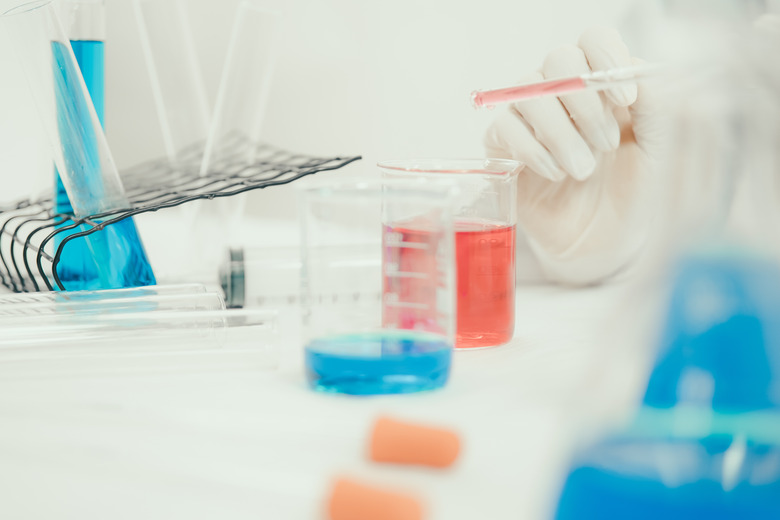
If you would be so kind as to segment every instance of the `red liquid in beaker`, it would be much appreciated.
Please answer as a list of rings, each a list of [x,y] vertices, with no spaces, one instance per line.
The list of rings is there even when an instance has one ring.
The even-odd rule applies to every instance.
[[[515,226],[491,221],[456,221],[455,241],[457,272],[457,329],[456,348],[474,348],[500,345],[510,340],[514,331],[515,303]],[[436,332],[436,289],[440,281],[435,258],[427,248],[402,247],[396,250],[393,269],[401,276],[385,277],[384,290],[386,300],[384,320],[386,325]],[[406,243],[431,244],[431,233],[410,224],[388,229],[389,233]]]

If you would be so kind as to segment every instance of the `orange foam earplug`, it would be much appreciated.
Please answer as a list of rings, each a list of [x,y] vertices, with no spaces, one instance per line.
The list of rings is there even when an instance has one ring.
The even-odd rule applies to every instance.
[[[460,450],[460,441],[458,435],[454,432],[446,429],[423,426],[399,421],[386,417],[380,417],[375,423],[370,440],[370,459],[376,462],[422,465],[443,468],[452,465],[457,458]]]
[[[409,495],[368,486],[352,480],[342,478],[336,480],[327,504],[329,520],[423,520],[423,507],[417,499]]]

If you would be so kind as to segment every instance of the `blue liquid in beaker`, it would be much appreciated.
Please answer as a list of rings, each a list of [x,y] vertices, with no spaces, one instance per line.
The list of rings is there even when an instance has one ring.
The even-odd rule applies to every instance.
[[[318,339],[308,344],[305,351],[307,377],[310,387],[318,391],[362,395],[393,394],[408,393],[439,388],[446,383],[451,362],[452,344],[439,336],[402,331],[398,332],[355,334]]]
[[[151,285],[157,283],[132,219],[125,219],[87,237],[80,237],[70,240],[63,248],[57,268],[57,273],[66,290],[90,290]],[[71,46],[102,125],[104,120],[104,50],[102,41],[72,40]],[[52,42],[54,63],[58,120],[61,124],[62,112],[70,106],[66,101],[78,95],[77,71],[71,70],[67,56],[67,47],[57,42]],[[59,175],[55,170],[55,212],[73,215],[73,209]],[[95,196],[99,196],[101,182],[97,146],[83,151],[88,163],[83,166],[94,175]],[[65,237],[88,229],[87,225],[81,225],[65,233],[57,234],[54,239],[55,250],[59,247]],[[89,118],[89,114],[85,112],[75,117]],[[87,136],[86,143],[95,142]],[[91,128],[87,123],[85,129]]]

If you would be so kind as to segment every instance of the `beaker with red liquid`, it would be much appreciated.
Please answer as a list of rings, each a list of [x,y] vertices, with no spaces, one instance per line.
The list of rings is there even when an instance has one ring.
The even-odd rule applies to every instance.
[[[517,161],[498,159],[448,160],[389,160],[378,165],[385,178],[417,179],[421,182],[449,182],[458,188],[453,210],[455,235],[457,303],[456,348],[482,348],[505,344],[513,338],[515,322],[515,244],[517,213],[517,174],[522,166]],[[417,240],[428,233],[425,222],[413,219],[403,222],[395,222],[387,237],[395,237],[399,240]],[[423,272],[435,263],[425,251],[405,250],[400,262],[404,271]],[[415,294],[430,291],[435,272],[424,278],[406,278],[401,293]],[[419,322],[420,316],[409,316],[410,321]]]

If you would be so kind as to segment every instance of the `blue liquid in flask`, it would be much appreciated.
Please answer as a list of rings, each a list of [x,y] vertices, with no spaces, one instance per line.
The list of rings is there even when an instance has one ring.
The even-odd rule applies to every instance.
[[[767,520],[780,518],[780,468],[777,463],[780,447],[748,441],[740,451],[739,465],[728,464],[723,453],[712,452],[708,446],[715,444],[708,439],[694,440],[676,440],[657,442],[614,441],[595,451],[601,462],[588,461],[571,472],[564,486],[554,520],[614,519],[651,520],[657,519],[672,520],[705,519],[714,520]]]
[[[405,331],[343,335],[318,339],[306,345],[305,353],[307,379],[310,387],[318,391],[362,395],[397,394],[436,389],[443,386],[448,378],[452,352],[452,344],[439,336]]]
[[[56,273],[66,290],[89,290],[154,285],[156,281],[133,220],[128,218],[85,237],[78,237],[68,241],[62,251]],[[104,124],[104,45],[102,41],[84,40],[72,40],[71,45],[100,122]],[[67,47],[57,42],[52,42],[56,82],[55,87],[59,121],[62,125],[62,114],[70,105],[67,101],[78,95],[78,71],[71,70],[67,56]],[[97,145],[90,150],[89,143],[97,141],[86,138],[87,149],[82,151],[89,164],[84,166],[92,170],[95,196],[99,196],[101,181]],[[73,209],[59,174],[55,170],[55,209],[58,213],[72,215]],[[55,250],[59,247],[65,237],[89,229],[83,224],[67,232],[57,234],[54,239]],[[89,113],[85,110],[76,116],[89,119]],[[88,121],[84,128],[89,128]]]

